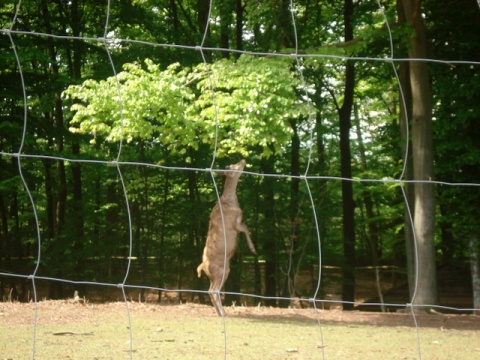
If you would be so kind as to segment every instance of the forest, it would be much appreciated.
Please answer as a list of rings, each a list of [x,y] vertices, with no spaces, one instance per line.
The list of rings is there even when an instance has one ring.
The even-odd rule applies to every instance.
[[[4,298],[27,302],[34,272],[36,285],[50,300],[71,297],[75,289],[84,297],[100,291],[98,284],[125,284],[167,289],[208,289],[207,280],[195,277],[208,229],[209,216],[224,182],[214,171],[246,158],[248,165],[239,183],[238,198],[259,256],[251,255],[241,234],[226,290],[258,294],[266,305],[287,306],[279,297],[313,297],[319,266],[339,268],[344,310],[353,310],[356,268],[390,266],[407,281],[414,304],[438,305],[437,270],[445,264],[457,264],[471,283],[473,305],[480,309],[480,125],[480,9],[476,0],[435,1],[431,0],[319,0],[227,0],[210,2],[185,0],[143,0],[104,2],[89,0],[5,0],[0,5],[0,283]]]

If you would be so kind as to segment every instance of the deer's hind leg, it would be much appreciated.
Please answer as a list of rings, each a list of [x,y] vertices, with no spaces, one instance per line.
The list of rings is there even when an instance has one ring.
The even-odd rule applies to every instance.
[[[217,267],[216,271],[210,274],[210,282],[209,295],[212,303],[218,315],[223,317],[225,314],[221,299],[220,292],[224,284],[228,277],[229,273],[229,267],[227,263],[226,268],[221,267]]]
[[[211,284],[209,290],[209,294],[212,304],[214,307],[218,315],[223,317],[225,314],[221,300],[220,294],[221,286],[221,279],[218,281],[212,281],[211,279]]]

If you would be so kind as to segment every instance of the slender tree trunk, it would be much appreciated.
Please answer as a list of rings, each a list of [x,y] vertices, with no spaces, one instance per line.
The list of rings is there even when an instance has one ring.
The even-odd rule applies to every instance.
[[[30,247],[27,243],[25,247],[22,246],[22,240],[20,232],[20,213],[18,195],[16,188],[12,194],[12,198],[9,213],[9,217],[13,223],[10,233],[11,238],[9,244],[11,247],[11,256],[16,257],[22,258],[30,255]],[[12,158],[12,163],[16,163],[16,159]]]
[[[170,171],[166,168],[163,188],[163,197],[161,214],[160,229],[160,240],[159,247],[157,250],[157,263],[159,275],[159,282],[158,287],[163,288],[165,287],[165,278],[164,274],[165,270],[165,244],[167,224],[168,215],[168,196],[170,189]],[[160,304],[161,300],[162,293],[159,289],[158,294],[158,301]],[[203,298],[201,294],[199,294],[199,298]]]
[[[413,179],[426,182],[419,182],[414,184],[414,200],[415,204],[414,221],[415,238],[417,243],[418,275],[416,282],[415,298],[411,300],[414,304],[433,305],[438,304],[434,236],[435,208],[433,184],[427,182],[433,179],[432,111],[432,99],[429,75],[427,63],[423,61],[410,61],[410,80],[413,103],[412,104],[412,144],[413,166]],[[403,0],[402,3],[406,21],[411,25],[415,32],[414,36],[410,38],[409,57],[413,59],[423,59],[427,58],[426,47],[426,28],[422,17],[420,0]]]
[[[178,10],[177,5],[175,0],[170,0],[170,7],[173,26],[173,39],[175,44],[179,44],[180,42],[180,24],[178,16]]]
[[[81,165],[75,162],[71,164],[72,180],[72,195],[73,199],[72,203],[73,233],[73,246],[75,253],[75,258],[83,260],[84,238],[84,219],[82,179]],[[71,0],[71,13],[72,35],[76,37],[81,37],[81,7],[78,0]],[[78,40],[73,40],[73,69],[71,69],[74,78],[81,79],[82,51],[82,43]],[[74,271],[77,277],[81,278],[85,270],[85,261],[76,261]],[[75,140],[71,147],[72,154],[75,158],[80,156],[80,144]],[[76,288],[79,292],[80,296],[85,295],[86,286],[80,283]]]
[[[243,9],[242,0],[235,0],[236,2],[236,46],[237,50],[243,50]]]
[[[230,48],[230,26],[232,23],[232,18],[233,8],[235,5],[232,0],[225,0],[217,4],[220,12],[220,47],[226,49]],[[230,54],[226,51],[222,51],[220,55],[224,58],[228,58]]]
[[[106,194],[106,203],[108,206],[105,212],[105,231],[102,241],[103,239],[104,246],[109,250],[105,254],[105,258],[107,265],[107,277],[108,281],[117,281],[119,280],[113,277],[114,270],[113,257],[116,256],[122,255],[119,251],[115,249],[118,237],[118,226],[119,222],[118,209],[115,205],[118,205],[117,188],[117,184],[116,177],[110,174],[109,177],[106,181],[107,185]]]
[[[277,50],[288,48],[293,48],[295,45],[294,27],[293,26],[290,7],[292,2],[289,0],[279,0],[278,3],[279,8],[276,17],[275,22],[278,26],[277,31],[279,35],[277,39],[278,43]]]
[[[290,122],[293,132],[291,146],[291,161],[290,165],[292,178],[290,192],[291,192],[290,199],[290,219],[293,223],[298,216],[299,206],[299,192],[300,180],[298,177],[300,174],[300,140],[298,132],[298,127],[297,120],[291,120]]]
[[[455,235],[454,222],[450,220],[453,217],[450,217],[451,211],[451,207],[445,204],[441,204],[439,207],[439,213],[442,220],[439,226],[441,230],[441,241],[439,245],[439,249],[442,255],[441,259],[442,263],[450,262],[455,260],[455,249],[457,245],[456,242]],[[442,197],[447,196],[440,189],[438,194],[439,198],[444,198]]]
[[[142,273],[142,278],[141,280],[143,284],[147,283],[149,271],[145,270],[149,268],[149,255],[150,249],[149,244],[151,244],[153,240],[149,229],[153,229],[153,225],[150,220],[150,215],[149,201],[150,197],[149,186],[149,169],[141,165],[138,169],[138,175],[142,180],[143,184],[142,193],[137,204],[137,215],[133,214],[137,221],[136,228],[138,233],[135,244],[138,244],[139,248],[139,263],[142,268],[145,269]],[[144,148],[142,144],[141,149],[140,161],[144,162],[148,161],[144,155]],[[140,296],[142,301],[145,301],[145,289],[142,287]]]
[[[480,267],[479,244],[479,239],[477,234],[472,234],[469,239],[469,244],[470,264],[472,279],[473,301],[473,306],[475,314],[480,315]]]
[[[256,229],[252,232],[256,234],[258,239],[263,237],[258,236],[260,234],[261,222],[263,226],[263,220],[261,218],[263,199],[262,193],[263,189],[263,180],[259,176],[255,182],[255,200],[254,223],[254,229]],[[254,270],[254,274],[255,294],[262,294],[262,269],[257,257],[255,257]]]
[[[51,172],[51,163],[48,159],[43,161],[45,176],[45,184],[46,206],[46,214],[47,218],[46,227],[46,232],[48,240],[54,240],[56,232],[55,219],[55,197],[52,189],[55,185]]]
[[[210,29],[209,24],[210,19],[208,18],[209,12],[209,2],[202,0],[197,0],[197,22],[198,30],[202,37],[202,41],[205,34],[203,46],[211,46],[211,33]],[[207,61],[210,62],[212,57],[211,52],[207,52],[203,54],[205,55]]]
[[[11,255],[9,243],[9,237],[8,218],[5,205],[4,198],[3,194],[0,193],[0,269],[11,269]],[[0,280],[0,288],[3,289],[7,287],[14,288],[13,279],[6,280],[2,277]],[[0,172],[0,181],[4,180],[3,179]],[[10,284],[6,283],[10,282]]]
[[[346,302],[343,305],[344,310],[352,310],[353,306],[355,291],[355,229],[354,214],[355,206],[353,198],[353,189],[352,182],[345,179],[342,183],[343,224],[343,232],[344,258],[343,271],[342,300]],[[353,104],[355,80],[355,70],[353,62],[347,61],[345,67],[345,83],[343,104],[339,110],[340,130],[341,170],[341,177],[349,179],[352,177],[350,141],[351,117]],[[345,0],[344,5],[344,30],[345,41],[349,41],[353,39],[352,15],[353,15],[353,0]]]
[[[263,238],[263,250],[265,258],[265,295],[268,297],[277,297],[277,287],[278,251],[274,213],[275,204],[274,193],[274,177],[264,177],[262,191],[264,198],[263,207],[264,205],[263,214],[264,212],[265,232]],[[269,174],[273,173],[274,165],[274,157],[272,156],[267,159],[262,159],[261,164],[261,169],[263,173]],[[268,306],[276,306],[277,302],[276,299],[267,299],[264,303]]]
[[[379,264],[380,253],[379,238],[379,233],[378,226],[374,209],[374,203],[370,189],[368,188],[368,184],[362,184],[363,189],[362,192],[363,201],[367,218],[367,226],[368,230],[367,234],[369,247],[371,252],[372,264],[375,270],[376,287],[380,302],[382,313],[385,309],[381,287]],[[355,121],[360,160],[360,168],[364,173],[367,169],[367,163],[364,144],[363,141],[363,135],[361,129],[358,113],[358,106],[354,105]]]
[[[316,132],[316,143],[317,145],[316,152],[317,150],[318,167],[321,175],[326,170],[325,147],[323,136],[322,117],[321,109],[320,108],[316,115],[316,122],[315,126]]]
[[[298,127],[297,120],[291,119],[290,123],[293,133],[292,138],[290,171],[292,176],[290,188],[290,231],[288,239],[286,239],[288,257],[287,272],[285,282],[284,296],[292,298],[297,297],[296,282],[298,263],[299,260],[297,255],[298,251],[298,235],[299,228],[298,224],[299,208],[299,197],[300,180],[298,176],[300,173],[300,140],[298,132]],[[295,300],[290,300],[290,302],[281,303],[284,307]]]
[[[317,135],[316,138],[317,145],[316,149],[317,153],[317,173],[324,175],[327,171],[327,163],[326,159],[325,146],[323,136],[322,115],[321,113],[322,109],[320,108],[316,115],[316,122],[315,126]],[[327,192],[326,190],[327,186],[326,187],[327,181],[318,181],[318,192],[319,196],[317,202],[319,206],[324,200],[326,196]],[[319,98],[318,102],[322,101]]]
[[[189,202],[193,207],[196,202],[197,182],[197,175],[195,171],[187,171],[188,180],[187,178],[188,184],[188,194]],[[188,229],[188,243],[193,247],[196,243],[198,220],[197,215],[193,210],[189,218]]]
[[[0,193],[0,255],[1,253],[0,260],[0,266],[4,265],[2,264],[3,258],[9,263],[11,257],[10,240],[7,209],[5,205],[4,196]]]

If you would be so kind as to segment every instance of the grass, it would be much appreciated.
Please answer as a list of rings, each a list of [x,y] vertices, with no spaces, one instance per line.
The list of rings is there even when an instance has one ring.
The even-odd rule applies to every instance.
[[[414,326],[395,326],[371,325],[323,320],[320,327],[315,316],[304,316],[302,312],[291,315],[287,310],[266,313],[250,308],[227,309],[228,317],[224,319],[217,317],[212,308],[198,305],[185,306],[130,305],[131,334],[125,304],[89,305],[67,304],[63,302],[52,302],[47,306],[39,305],[35,340],[35,359],[130,359],[190,359],[316,359],[421,359],[466,359],[480,359],[480,333],[478,329],[462,330],[431,328],[418,328],[420,343]],[[2,304],[0,306],[0,359],[31,359],[33,351],[33,304]]]

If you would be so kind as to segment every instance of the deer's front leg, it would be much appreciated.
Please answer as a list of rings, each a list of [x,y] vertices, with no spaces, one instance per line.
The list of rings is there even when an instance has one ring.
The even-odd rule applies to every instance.
[[[251,239],[249,231],[246,225],[240,222],[240,223],[237,224],[236,229],[238,232],[242,232],[245,234],[249,248],[253,254],[257,255],[255,247]]]

